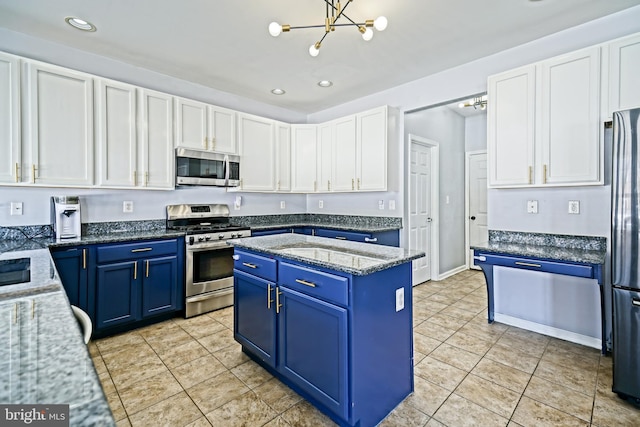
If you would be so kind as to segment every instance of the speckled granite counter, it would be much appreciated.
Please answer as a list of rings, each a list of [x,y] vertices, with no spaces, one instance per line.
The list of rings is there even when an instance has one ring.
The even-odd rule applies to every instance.
[[[264,236],[229,240],[228,243],[234,246],[309,264],[356,275],[363,276],[414,260],[424,256],[425,252],[412,251],[395,247],[347,241],[337,241],[333,239],[311,236],[292,234],[284,234],[280,235]]]
[[[231,222],[238,225],[247,226],[256,231],[284,228],[313,227],[349,231],[349,230],[370,233],[399,230],[402,228],[402,218],[396,217],[376,217],[366,216],[344,215],[312,214],[287,214],[283,215],[243,216],[229,218]]]
[[[594,264],[604,264],[606,257],[606,238],[594,236],[579,236],[561,235],[490,230],[488,242],[478,245],[471,245],[473,249],[519,256]]]
[[[30,259],[30,282],[0,286],[0,317],[10,324],[0,325],[0,342],[4,343],[0,348],[0,402],[16,404],[70,404],[70,426],[114,426],[115,423],[77,322],[73,314],[48,249],[28,249],[0,253],[0,260]]]

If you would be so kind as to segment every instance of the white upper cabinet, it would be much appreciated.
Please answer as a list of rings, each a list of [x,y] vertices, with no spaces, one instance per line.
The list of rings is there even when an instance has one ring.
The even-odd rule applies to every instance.
[[[333,144],[334,134],[333,135],[334,128],[332,123],[326,123],[318,126],[317,129],[317,152],[316,156],[317,162],[316,166],[317,174],[317,181],[316,190],[321,192],[332,191],[332,172],[334,168],[332,153],[334,148]]]
[[[139,129],[139,140],[137,172],[139,170],[138,186],[154,189],[174,189],[174,161],[173,136],[174,126],[172,96],[167,94],[144,89],[140,89],[138,98],[139,114],[141,125]]]
[[[26,140],[30,150],[30,158],[26,165],[30,182],[38,184],[51,185],[87,186],[93,184],[93,81],[91,76],[61,68],[33,62],[27,64],[27,116],[25,122]]]
[[[356,183],[356,153],[357,149],[356,136],[356,116],[352,115],[344,118],[338,119],[332,122],[334,130],[333,175],[333,191],[354,191]]]
[[[101,186],[122,187],[131,187],[136,186],[139,180],[137,168],[137,152],[138,146],[136,120],[136,87],[110,80],[98,79],[95,85],[96,117],[96,150],[97,184]]]
[[[175,97],[176,119],[176,146],[197,149],[228,153],[236,153],[236,113],[232,110],[217,107],[197,101]]]
[[[367,191],[387,191],[387,178],[388,160],[387,156],[388,144],[388,107],[385,106],[365,112],[356,115],[357,124],[356,157],[356,190]]]
[[[603,184],[603,148],[600,142],[600,46],[582,50],[490,77],[488,81],[488,159],[490,187],[562,186],[569,185],[588,185]]]
[[[240,174],[241,182],[240,189],[248,191],[275,191],[276,171],[276,154],[274,132],[274,121],[251,115],[239,114],[239,133],[241,164]]]
[[[292,191],[297,192],[315,192],[317,189],[317,162],[316,158],[317,154],[317,125],[292,125],[291,129],[292,141]]]
[[[488,82],[488,108],[487,112],[488,128],[488,151],[490,155],[488,159],[489,181],[491,186],[512,186],[533,184],[535,121],[535,86],[536,67],[532,65],[489,77]]]
[[[609,62],[610,68],[609,103],[608,118],[612,118],[612,113],[616,111],[640,107],[640,80],[639,76],[640,64],[640,33],[632,36],[617,40],[609,44]]]
[[[542,185],[551,184],[595,184],[602,183],[602,162],[603,156],[600,140],[600,47],[594,47],[542,62],[541,67],[541,95],[540,134],[538,139],[541,147],[542,170],[538,167]]]
[[[275,129],[276,155],[276,191],[281,191],[286,192],[291,191],[291,125],[285,123],[275,122]]]
[[[21,170],[20,166],[21,162],[20,111],[20,65],[19,58],[9,55],[0,52],[0,182],[5,183],[16,183],[20,181]]]

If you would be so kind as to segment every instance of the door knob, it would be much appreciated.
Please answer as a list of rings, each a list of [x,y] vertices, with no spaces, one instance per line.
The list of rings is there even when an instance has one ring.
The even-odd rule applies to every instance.
[[[429,223],[432,222],[432,218],[428,217],[430,218],[427,218],[427,222]]]
[[[471,220],[475,220],[477,218],[475,216],[471,216],[470,218]]]

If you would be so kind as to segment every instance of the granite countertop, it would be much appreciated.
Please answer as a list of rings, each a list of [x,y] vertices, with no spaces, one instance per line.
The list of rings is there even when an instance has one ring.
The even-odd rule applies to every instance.
[[[425,256],[425,252],[412,251],[396,247],[348,241],[338,241],[334,239],[294,234],[282,234],[230,240],[226,242],[233,246],[308,264],[360,276],[366,275],[393,267]]]
[[[606,257],[606,238],[594,236],[578,236],[537,233],[513,232],[489,230],[489,241],[470,247],[475,250],[537,258],[601,265],[605,263]]]
[[[286,228],[310,227],[331,229],[345,231],[356,231],[370,233],[389,231],[394,231],[402,229],[402,219],[398,217],[380,217],[349,215],[307,214],[284,214],[282,215],[244,216],[236,217],[230,217],[230,221],[234,224],[250,227],[252,230],[259,231]]]
[[[116,426],[90,356],[50,255],[48,249],[33,249],[0,253],[0,261],[30,258],[30,282],[0,286],[0,311],[7,314],[3,319],[9,319],[10,325],[1,325],[0,331],[5,345],[0,346],[0,404],[70,404],[70,426]]]
[[[388,225],[349,224],[322,223],[312,222],[295,222],[293,223],[280,223],[262,224],[250,225],[251,230],[257,231],[278,229],[283,228],[294,228],[309,227],[329,229],[344,231],[352,231],[368,233],[372,233],[388,231],[395,231],[401,229],[396,226]]]

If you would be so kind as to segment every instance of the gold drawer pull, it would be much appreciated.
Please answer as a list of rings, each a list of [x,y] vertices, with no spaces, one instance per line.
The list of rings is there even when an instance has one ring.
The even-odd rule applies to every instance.
[[[134,264],[134,280],[137,280],[137,267],[138,263],[136,261]]]
[[[257,268],[257,265],[249,263],[247,263],[243,262],[243,265],[250,268],[255,269]]]
[[[150,261],[148,260],[146,260],[146,273],[145,277],[149,278],[149,267]]]
[[[282,304],[280,304],[279,294],[280,295],[283,293],[278,290],[280,289],[276,287],[276,314],[279,314],[280,308],[281,306],[282,308]]]
[[[315,289],[316,285],[314,283],[310,282],[300,279],[296,279],[295,282],[298,283],[311,287],[314,287]]]
[[[134,249],[130,251],[133,253],[142,252],[152,251],[154,249],[150,248],[142,248],[138,249]]]
[[[542,265],[538,264],[523,262],[515,262],[516,265],[518,265],[532,267],[541,268],[541,266]]]
[[[339,240],[347,240],[347,238],[342,236],[336,236],[335,238]]]
[[[271,284],[268,284],[268,303],[267,308],[270,309],[271,307],[271,303],[274,301],[271,298],[271,290],[272,292]]]

